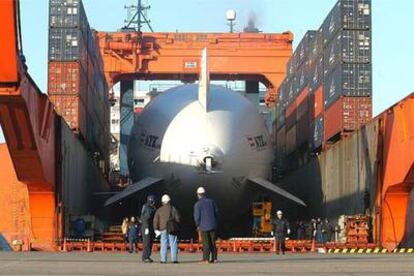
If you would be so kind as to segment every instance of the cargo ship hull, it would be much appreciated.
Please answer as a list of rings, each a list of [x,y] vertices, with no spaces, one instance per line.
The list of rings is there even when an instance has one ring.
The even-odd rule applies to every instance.
[[[279,175],[278,185],[304,198],[308,205],[307,210],[300,210],[291,206],[285,206],[292,218],[308,219],[318,217],[325,217],[336,221],[342,215],[366,214],[372,218],[372,235],[373,241],[393,250],[397,246],[403,247],[412,246],[414,242],[413,238],[414,226],[412,214],[414,209],[414,162],[413,158],[414,142],[413,114],[414,108],[414,93],[375,118],[356,132],[345,137],[333,144],[326,143],[322,151],[316,155],[309,155],[309,152],[301,154],[297,152],[284,158],[283,165],[290,164],[283,174]]]

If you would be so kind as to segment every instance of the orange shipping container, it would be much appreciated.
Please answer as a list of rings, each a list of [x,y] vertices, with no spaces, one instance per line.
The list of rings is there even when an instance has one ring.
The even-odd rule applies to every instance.
[[[315,118],[319,117],[322,113],[324,109],[323,89],[323,85],[322,85],[320,86],[319,86],[313,95],[313,108],[314,118]]]
[[[79,62],[49,62],[48,67],[48,95],[73,95],[77,94],[86,93],[87,87],[87,75],[85,71],[82,67]]]
[[[62,116],[71,129],[74,130],[79,131],[82,135],[86,135],[87,131],[87,125],[86,104],[83,98],[78,95],[69,96],[61,95],[52,95],[48,97],[55,107],[56,112],[61,116]]]
[[[299,94],[295,100],[296,104],[296,106],[298,106],[304,102],[307,98],[309,94],[309,90],[308,87],[305,87]]]
[[[341,97],[333,104],[327,109],[324,115],[325,121],[325,137],[327,141],[331,140],[334,137],[343,132],[350,132],[354,131],[358,129],[363,125],[370,121],[372,117],[372,97]]]
[[[287,118],[296,112],[297,104],[296,106],[296,101],[293,102],[287,106],[286,113],[286,118]]]
[[[306,88],[302,90],[302,91],[296,99],[295,101],[296,103],[297,108],[296,111],[296,118],[298,122],[304,115],[308,114],[309,108],[309,90],[306,86]]]

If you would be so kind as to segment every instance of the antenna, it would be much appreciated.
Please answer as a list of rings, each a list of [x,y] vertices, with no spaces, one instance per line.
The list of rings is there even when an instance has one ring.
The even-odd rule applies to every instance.
[[[125,6],[124,7],[127,11],[127,19],[124,21],[126,25],[125,24],[124,29],[129,29],[133,28],[134,29],[139,33],[141,33],[143,25],[146,24],[150,30],[151,32],[155,32],[150,24],[151,21],[147,19],[147,11],[152,7],[149,5],[144,4],[143,5],[142,0],[137,0],[137,6],[133,5]]]
[[[226,12],[226,18],[228,22],[228,24],[230,27],[230,33],[232,33],[234,32],[234,28],[236,17],[236,11],[232,9],[231,9]]]

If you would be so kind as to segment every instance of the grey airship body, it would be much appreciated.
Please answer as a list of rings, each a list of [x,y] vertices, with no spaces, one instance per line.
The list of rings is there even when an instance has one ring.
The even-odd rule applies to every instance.
[[[261,193],[276,193],[304,205],[301,200],[269,182],[272,154],[270,138],[263,119],[250,101],[238,93],[223,87],[209,84],[206,51],[204,51],[202,69],[199,84],[184,85],[176,87],[164,92],[149,103],[137,118],[131,133],[128,151],[128,159],[130,175],[133,183],[124,191],[107,200],[108,205],[133,193],[151,189],[170,195],[174,204],[181,212],[185,220],[191,221],[192,213],[192,206],[196,200],[196,190],[200,185],[205,188],[209,197],[215,199],[218,204],[223,224],[230,225],[240,216],[248,212],[256,190]]]

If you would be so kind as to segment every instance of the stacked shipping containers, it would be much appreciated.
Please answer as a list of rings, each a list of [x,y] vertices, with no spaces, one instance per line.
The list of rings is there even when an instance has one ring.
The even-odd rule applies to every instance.
[[[94,31],[90,29],[84,8],[81,0],[50,0],[49,5],[49,54],[48,91],[51,101],[55,106],[56,111],[65,119],[71,129],[77,133],[85,142],[90,151],[99,155],[99,160],[104,161],[106,171],[109,167],[109,144],[110,140],[108,88],[103,69],[103,63],[96,40]]]
[[[324,143],[330,143],[341,137],[342,134],[354,131],[370,120],[372,115],[371,40],[371,0],[339,0],[322,24],[318,31],[308,31],[298,46],[288,64],[287,76],[280,87],[278,93],[279,97],[275,112],[276,113],[275,130],[276,149],[278,153],[287,155],[297,152],[320,151]]]
[[[329,14],[322,25],[324,52],[324,82],[325,130],[324,132],[326,141],[333,141],[337,139],[341,133],[357,130],[363,124],[367,123],[372,118],[372,98],[371,35],[371,0],[343,0],[338,2]]]

